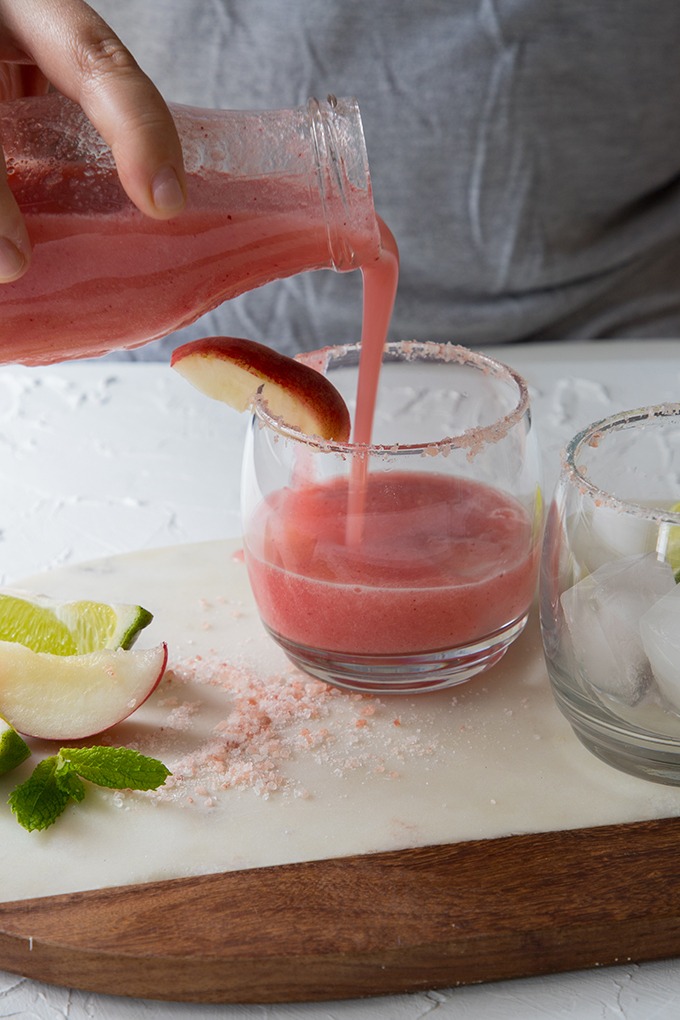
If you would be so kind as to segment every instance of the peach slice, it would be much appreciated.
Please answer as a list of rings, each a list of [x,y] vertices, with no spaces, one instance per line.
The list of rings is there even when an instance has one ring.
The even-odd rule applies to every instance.
[[[80,655],[67,656],[34,651],[17,642],[0,641],[0,713],[15,730],[26,735],[48,740],[71,741],[100,733],[131,715],[150,695],[158,685],[164,673],[167,661],[167,647],[165,643],[145,650],[104,649]]]
[[[230,337],[209,337],[182,345],[172,353],[171,365],[201,392],[240,411],[248,410],[259,392],[266,402],[269,413],[290,427],[296,428],[304,434],[338,442],[347,442],[350,434],[350,416],[342,396],[326,377],[314,369],[255,341]]]

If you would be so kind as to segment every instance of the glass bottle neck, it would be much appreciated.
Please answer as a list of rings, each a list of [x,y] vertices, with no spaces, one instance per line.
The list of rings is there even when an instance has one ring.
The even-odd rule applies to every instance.
[[[341,271],[353,270],[377,260],[380,253],[380,234],[374,206],[363,128],[357,100],[329,97],[326,101],[310,98],[305,106],[286,110],[244,111],[209,110],[175,105],[171,107],[183,144],[185,164],[189,173],[212,167],[236,179],[254,179],[297,183],[290,193],[310,204],[309,211],[326,229],[329,267]]]
[[[333,268],[339,271],[352,270],[377,259],[380,251],[379,229],[373,204],[371,182],[362,123],[358,104],[355,99],[338,99],[331,94],[324,103],[312,97],[306,104],[317,163],[318,184],[326,226],[329,252]]]
[[[327,266],[343,272],[376,262],[380,254],[380,233],[374,206],[363,128],[357,100],[328,97],[324,102],[311,98],[305,106],[286,110],[254,111],[213,110],[170,104],[181,139],[187,172],[200,178],[212,171],[229,183],[240,181],[261,182],[277,189],[283,205],[290,209],[303,205],[306,213],[327,235]],[[30,165],[36,162],[90,166],[87,177],[60,186],[58,198],[63,211],[116,209],[127,201],[114,175],[113,155],[77,105],[56,94],[0,104],[0,121],[10,174],[18,163]],[[108,175],[105,187],[99,179],[97,194],[92,186],[91,173]],[[53,205],[58,196],[51,193],[50,201]],[[292,185],[286,197],[286,183]]]

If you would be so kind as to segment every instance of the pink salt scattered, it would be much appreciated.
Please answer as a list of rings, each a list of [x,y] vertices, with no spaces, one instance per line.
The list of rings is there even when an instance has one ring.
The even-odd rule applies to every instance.
[[[331,687],[291,667],[280,674],[264,676],[246,665],[217,658],[208,660],[200,655],[174,664],[165,676],[155,706],[166,715],[155,731],[146,731],[135,746],[143,753],[159,756],[173,773],[164,786],[143,796],[160,803],[168,801],[189,806],[214,807],[227,790],[249,791],[265,799],[277,794],[308,798],[314,795],[290,774],[293,761],[303,762],[307,757],[333,775],[341,777],[359,769],[394,781],[399,775],[393,764],[434,754],[437,748],[423,739],[419,730],[413,731],[391,716],[380,699]],[[223,712],[200,731],[201,689],[216,688],[224,695]]]

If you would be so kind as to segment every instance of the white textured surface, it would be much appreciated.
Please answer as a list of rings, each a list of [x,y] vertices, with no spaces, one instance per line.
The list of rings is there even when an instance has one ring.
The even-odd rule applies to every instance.
[[[4,582],[61,565],[130,550],[239,534],[238,509],[241,439],[246,421],[225,406],[203,398],[167,366],[93,361],[55,367],[48,370],[0,366],[0,579]]]
[[[14,580],[53,567],[126,551],[236,535],[240,432],[244,424],[225,408],[205,402],[164,366],[105,363],[60,366],[47,370],[0,369],[0,476],[4,481],[0,520],[3,581]],[[486,1018],[573,1017],[577,1018],[676,1018],[680,1004],[680,977],[676,963],[658,963],[371,1001],[267,1007],[207,1007],[130,1002],[51,988],[0,974],[0,1016],[63,1017],[222,1017],[236,1020],[312,1018],[414,1020],[435,1012],[439,1017]],[[646,343],[506,347],[495,353],[525,373],[531,385],[535,417],[543,438],[547,489],[556,479],[559,446],[578,428],[616,409],[677,398],[680,388],[680,347],[676,342]]]

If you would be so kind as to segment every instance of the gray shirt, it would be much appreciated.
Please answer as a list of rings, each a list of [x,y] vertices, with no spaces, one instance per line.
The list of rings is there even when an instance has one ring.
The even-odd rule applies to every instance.
[[[310,95],[357,95],[362,111],[377,211],[389,223],[401,250],[401,280],[391,333],[394,338],[450,339],[473,346],[505,341],[680,336],[680,3],[676,0],[90,0],[121,36],[169,100],[231,109],[300,106]],[[179,334],[131,353],[131,357],[159,357],[182,340],[211,333],[241,334],[291,351],[355,339],[360,330],[360,276],[328,271],[277,282],[228,302]]]

